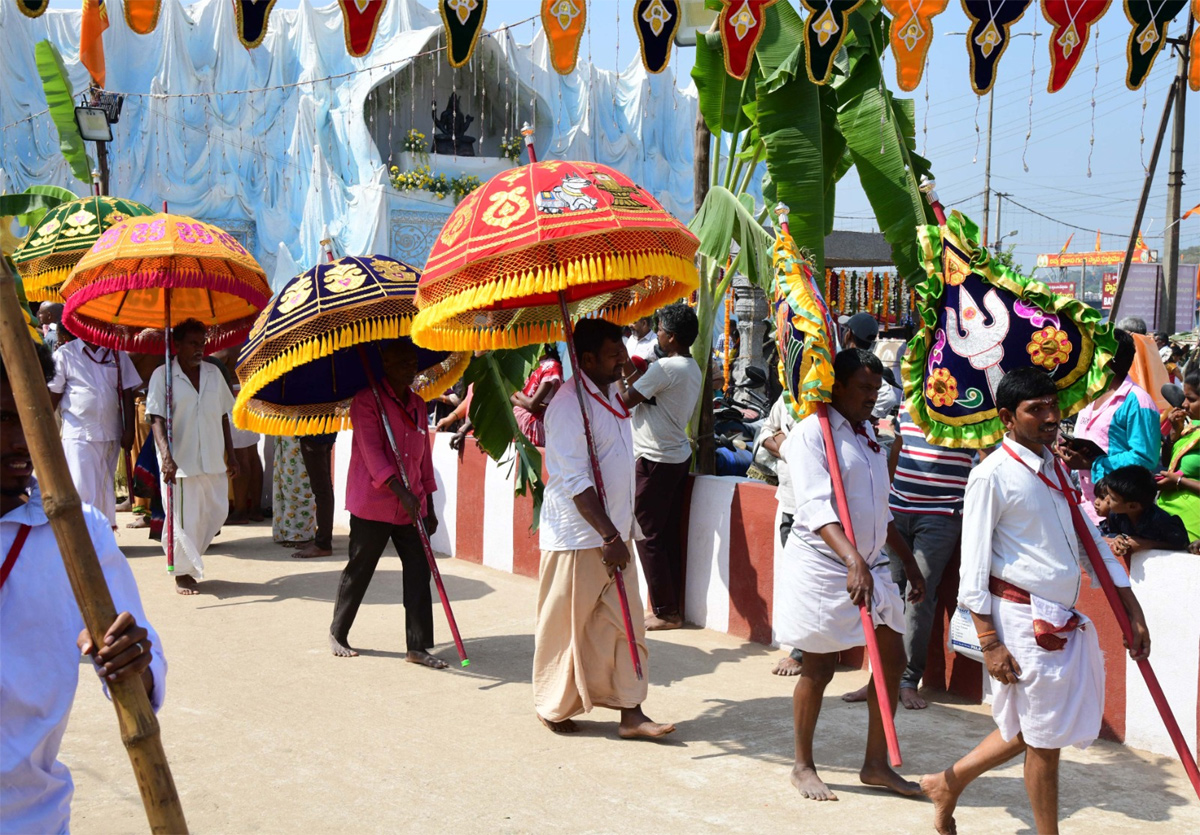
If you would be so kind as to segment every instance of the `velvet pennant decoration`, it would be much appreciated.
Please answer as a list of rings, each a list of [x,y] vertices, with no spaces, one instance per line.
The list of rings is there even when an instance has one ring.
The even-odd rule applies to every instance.
[[[1046,370],[1057,384],[1063,417],[1072,415],[1106,389],[1111,375],[1106,366],[1117,348],[1110,326],[1101,324],[1101,314],[1079,300],[1054,294],[1044,283],[1027,278],[998,262],[986,248],[979,246],[980,227],[955,210],[942,227],[924,225],[917,230],[927,277],[917,286],[919,326],[908,346],[903,363],[905,396],[914,420],[933,444],[961,448],[986,448],[998,443],[1004,433],[995,402],[995,391],[1005,372],[1031,365]]]
[[[240,42],[248,49],[256,48],[261,44],[268,29],[268,20],[276,0],[234,0],[237,34]]]
[[[541,17],[547,40],[551,65],[559,74],[566,75],[572,73],[576,67],[579,49],[586,22],[586,0],[542,0]]]
[[[447,38],[447,55],[450,65],[456,68],[465,65],[471,57],[480,36],[487,9],[487,0],[441,0],[439,7]]]
[[[344,36],[348,53],[354,57],[362,57],[369,53],[372,47],[379,21],[387,4],[387,0],[338,0],[343,12]]]
[[[765,9],[774,4],[777,0],[722,0],[723,5],[719,18],[719,28],[726,72],[739,80],[744,80],[749,72],[755,49],[765,29]]]
[[[1127,86],[1131,91],[1139,89],[1151,71],[1154,62],[1166,42],[1168,25],[1187,5],[1188,0],[1124,0],[1125,14],[1133,26],[1127,44],[1128,69]]]
[[[1111,0],[1041,0],[1041,7],[1044,18],[1053,26],[1049,40],[1051,71],[1047,91],[1053,93],[1061,90],[1078,66],[1088,42],[1092,25],[1104,15],[1111,4]]]
[[[895,60],[898,86],[908,93],[916,89],[920,83],[933,36],[932,18],[946,10],[949,0],[894,0],[883,0],[883,5],[892,16],[889,38]]]
[[[848,30],[848,16],[865,0],[801,0],[802,4],[809,12],[805,25],[805,49],[806,67],[809,78],[814,84],[825,84],[829,79],[835,57],[843,42]]]
[[[966,39],[970,57],[972,87],[978,95],[984,95],[990,91],[995,81],[997,66],[1010,41],[1009,28],[1020,19],[1031,4],[1033,0],[962,0],[963,8],[971,22]]]
[[[32,19],[40,17],[46,10],[48,6],[49,0],[15,0],[18,10],[27,17]]]
[[[670,59],[673,39],[680,23],[679,0],[638,0],[634,7],[634,21],[640,44],[643,64],[646,70],[651,73],[661,73],[667,66]]]
[[[125,22],[134,33],[141,35],[151,34],[157,26],[161,10],[161,0],[122,0]],[[272,5],[276,0],[269,0]]]

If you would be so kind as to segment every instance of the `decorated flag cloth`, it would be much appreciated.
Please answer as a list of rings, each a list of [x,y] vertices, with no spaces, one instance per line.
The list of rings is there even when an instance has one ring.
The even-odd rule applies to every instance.
[[[150,34],[157,26],[161,10],[161,0],[122,0],[125,20],[130,29],[136,33],[142,35]],[[268,9],[276,0],[264,0]]]
[[[824,84],[829,80],[834,58],[841,47],[848,30],[848,18],[865,0],[800,0],[809,13],[805,25],[805,51],[807,74],[814,84]]]
[[[547,39],[551,65],[559,74],[566,75],[574,71],[577,62],[579,49],[586,22],[586,0],[542,0],[541,11],[541,18]]]
[[[1189,47],[1188,82],[1190,89],[1196,92],[1200,92],[1200,26],[1196,26],[1193,32]],[[1200,0],[1192,0],[1191,7],[1191,15],[1200,23]]]
[[[984,95],[990,91],[995,81],[998,63],[1010,41],[1009,28],[1020,19],[1031,4],[1031,0],[962,0],[963,8],[971,22],[966,38],[970,57],[972,87],[978,95]]]
[[[472,55],[480,35],[487,10],[487,0],[440,0],[439,9],[447,37],[447,56],[451,67],[460,67],[466,64]]]
[[[1149,74],[1156,58],[1166,43],[1168,24],[1187,6],[1188,0],[1124,0],[1125,13],[1133,27],[1127,43],[1128,71],[1127,76],[1127,87],[1132,90],[1139,89]]]
[[[345,41],[348,53],[354,57],[362,57],[369,53],[372,47],[379,21],[387,4],[387,0],[339,0],[343,15]]]
[[[722,42],[725,67],[728,74],[738,79],[745,79],[749,72],[755,49],[765,30],[765,9],[774,4],[777,0],[722,0],[723,5],[719,18],[719,31]]]
[[[798,250],[789,232],[778,227],[773,252],[773,261],[776,283],[776,336],[779,355],[778,369],[786,404],[794,418],[798,420],[813,412],[816,402],[829,402],[833,381],[834,327],[829,310],[815,282],[811,266]]]
[[[268,30],[268,20],[276,0],[234,0],[234,7],[238,40],[248,49],[256,48],[261,44]]]
[[[633,9],[635,28],[638,34],[643,64],[649,73],[660,73],[667,67],[671,54],[673,40],[680,23],[679,0],[637,0]]]
[[[102,34],[108,27],[109,23],[107,9],[104,0],[83,0],[83,10],[81,18],[81,24],[79,54],[81,63],[87,68],[94,83],[101,88],[105,87],[106,71]]]
[[[889,37],[895,62],[898,86],[905,91],[915,90],[920,83],[934,32],[932,22],[933,17],[945,11],[950,0],[883,0],[883,5],[892,17]]]
[[[1046,370],[1056,382],[1063,416],[1071,416],[1106,389],[1111,375],[1106,368],[1117,347],[1110,327],[1101,323],[1100,313],[1079,300],[1054,294],[1044,283],[1028,279],[994,259],[987,249],[979,245],[980,227],[955,210],[943,226],[921,226],[918,231],[927,278],[917,286],[919,322],[903,361],[904,389],[911,416],[932,444],[958,448],[987,448],[999,442],[1005,432],[995,405],[995,390],[1006,372],[1031,365]]]
[[[47,9],[49,0],[16,0],[17,6],[20,12],[27,17],[32,18],[40,17]]]
[[[1041,5],[1043,16],[1053,27],[1049,37],[1049,47],[1051,67],[1048,92],[1053,93],[1061,90],[1077,67],[1088,43],[1091,28],[1108,10],[1112,0],[1042,0]]]

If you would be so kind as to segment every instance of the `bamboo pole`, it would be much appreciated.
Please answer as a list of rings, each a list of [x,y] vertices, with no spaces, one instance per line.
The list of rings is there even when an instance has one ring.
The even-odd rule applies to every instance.
[[[16,295],[15,280],[7,264],[0,259],[0,345],[34,467],[38,475],[45,512],[53,529],[75,597],[94,645],[103,646],[103,638],[117,614],[82,514],[82,505],[74,487],[61,446],[48,392]],[[140,676],[108,685],[119,723],[152,833],[184,833],[188,830],[161,740],[159,726]]]

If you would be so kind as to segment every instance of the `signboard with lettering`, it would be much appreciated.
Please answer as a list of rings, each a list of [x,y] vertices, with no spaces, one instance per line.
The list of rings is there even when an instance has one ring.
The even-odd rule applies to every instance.
[[[1110,310],[1116,292],[1119,275],[1117,272],[1107,272],[1103,274],[1102,285],[1102,305],[1104,310]]]
[[[1076,289],[1076,283],[1072,281],[1066,281],[1064,282],[1048,282],[1047,285],[1052,292],[1058,295],[1074,298]]]

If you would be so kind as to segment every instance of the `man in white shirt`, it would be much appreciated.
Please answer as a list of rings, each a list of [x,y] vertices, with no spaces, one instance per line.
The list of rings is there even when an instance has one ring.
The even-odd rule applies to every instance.
[[[638,357],[652,363],[656,358],[655,347],[658,343],[653,317],[643,317],[632,324],[630,336],[625,339],[625,346],[629,358]]]
[[[97,651],[86,632],[56,541],[35,485],[30,495],[32,464],[8,378],[0,361],[0,556],[4,563],[0,575],[0,739],[0,832],[68,832],[73,785],[68,768],[57,759],[78,683],[80,651],[95,658],[97,673],[106,684],[140,675],[156,711],[165,697],[166,663],[156,634],[147,624],[131,569],[117,546],[107,519],[92,507],[84,506],[84,518],[118,614],[105,636],[112,639]],[[53,371],[48,348],[36,347],[47,378]]]
[[[922,778],[921,788],[935,805],[935,827],[939,833],[955,832],[953,813],[960,794],[972,780],[1024,752],[1024,779],[1038,833],[1058,833],[1058,761],[1062,746],[1087,747],[1100,731],[1104,699],[1104,668],[1096,632],[1075,608],[1085,564],[1070,505],[1078,500],[1065,471],[1052,453],[1061,417],[1056,384],[1043,370],[1029,366],[1008,373],[996,389],[998,413],[1008,432],[1002,445],[971,472],[965,494],[962,554],[959,603],[971,612],[983,651],[987,672],[996,683],[992,713],[998,727],[975,749],[944,772]],[[1128,649],[1132,659],[1147,658],[1151,644],[1143,613],[1129,586],[1129,579],[1094,526],[1079,514],[1116,587],[1133,628],[1134,642]]]
[[[795,499],[791,481],[791,473],[786,459],[787,443],[795,424],[786,396],[781,394],[773,405],[760,430],[755,446],[756,458],[760,447],[773,457],[778,484],[775,496],[778,503],[780,546],[786,546],[794,521]],[[786,676],[800,675],[801,670],[802,652],[793,647],[788,654],[779,659],[771,671],[773,675]]]
[[[143,383],[128,354],[97,346],[79,338],[61,345],[54,353],[55,375],[49,385],[52,403],[56,408],[61,407],[63,448],[72,479],[82,501],[93,506],[107,517],[111,526],[116,527],[114,477],[121,451],[133,447],[135,410],[132,392]]]
[[[177,593],[185,595],[198,594],[197,581],[204,578],[202,556],[228,516],[228,477],[238,474],[228,416],[235,399],[218,366],[203,361],[207,330],[200,321],[191,318],[174,327],[173,336],[176,354],[170,366],[172,377],[172,440],[168,446],[166,428],[167,407],[165,365],[152,372],[145,409],[151,420],[161,470],[162,492],[166,497],[166,483],[173,482],[174,570]],[[162,546],[167,547],[167,537],[164,533]]]
[[[674,629],[682,625],[683,561],[680,524],[683,513],[684,487],[690,467],[692,448],[687,425],[695,410],[702,385],[702,373],[689,352],[699,330],[695,311],[681,302],[658,311],[657,343],[663,357],[651,365],[630,359],[624,381],[617,381],[623,402],[632,412],[636,483],[635,512],[642,537],[636,545],[645,575],[653,613],[645,619],[646,630]]]
[[[866,644],[859,605],[869,608],[888,686],[887,697],[894,711],[900,678],[906,662],[902,638],[905,626],[903,602],[883,551],[885,542],[903,563],[910,587],[908,600],[919,603],[924,594],[924,581],[909,548],[892,523],[888,506],[889,482],[886,457],[869,423],[882,378],[882,362],[868,351],[850,348],[836,354],[828,418],[844,486],[854,542],[848,534],[834,497],[830,467],[818,414],[812,414],[797,424],[786,444],[795,500],[794,523],[777,569],[779,597],[786,602],[776,611],[775,626],[778,641],[803,651],[802,669],[794,692],[795,760],[791,780],[803,797],[820,801],[838,799],[817,774],[813,753],[813,739],[825,689],[831,679],[839,652]],[[889,765],[878,699],[874,686],[868,696],[869,718],[866,751],[859,781],[909,796],[921,793],[918,784],[902,779]]]
[[[579,729],[571,718],[598,706],[620,711],[619,735],[623,738],[659,738],[674,731],[674,725],[653,723],[640,708],[647,694],[648,680],[638,680],[629,651],[614,572],[621,568],[632,613],[642,611],[636,571],[624,571],[630,563],[630,544],[634,535],[634,456],[630,416],[615,387],[627,358],[619,327],[605,320],[586,319],[577,323],[574,334],[579,367],[551,402],[545,413],[547,482],[541,514],[540,535],[541,557],[532,679],[537,716],[546,727],[557,733],[574,733]],[[591,469],[576,386],[582,386],[605,495],[602,500]],[[648,678],[648,658],[641,619],[633,618],[634,638],[643,671]]]

